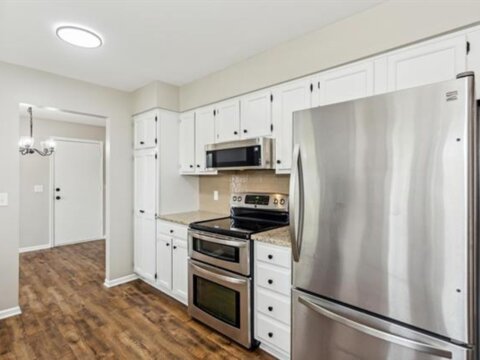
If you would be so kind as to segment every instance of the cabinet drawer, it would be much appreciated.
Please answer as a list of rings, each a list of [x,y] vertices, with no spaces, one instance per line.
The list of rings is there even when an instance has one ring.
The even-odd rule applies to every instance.
[[[290,269],[291,267],[291,252],[290,248],[286,248],[280,247],[273,245],[258,243],[257,241],[256,246],[256,260],[260,261],[283,267]]]
[[[161,234],[172,236],[174,236],[181,239],[187,240],[188,232],[188,227],[183,225],[178,224],[166,221],[159,221],[158,224],[158,233]]]
[[[285,352],[290,353],[290,334],[289,327],[285,325],[278,323],[263,316],[259,314],[257,317],[257,339],[261,341],[266,343],[271,344]]]
[[[265,315],[270,317],[287,325],[289,325],[291,320],[290,315],[290,298],[286,296],[275,293],[258,288],[257,293],[257,297],[256,302],[257,310]]]
[[[277,268],[267,264],[258,263],[256,272],[257,278],[257,285],[266,289],[272,290],[290,297],[291,284],[291,280],[290,271],[282,268]]]

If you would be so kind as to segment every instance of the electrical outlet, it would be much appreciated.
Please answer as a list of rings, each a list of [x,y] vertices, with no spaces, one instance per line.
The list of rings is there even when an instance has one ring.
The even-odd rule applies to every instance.
[[[218,201],[219,197],[219,193],[216,189],[213,193],[213,199],[216,201]]]
[[[8,206],[8,193],[0,193],[0,206]]]

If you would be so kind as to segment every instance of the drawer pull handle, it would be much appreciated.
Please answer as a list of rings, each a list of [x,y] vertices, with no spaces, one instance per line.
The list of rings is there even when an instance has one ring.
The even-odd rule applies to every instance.
[[[273,259],[273,255],[271,254],[269,254],[268,257],[269,260],[272,260]]]
[[[273,284],[273,280],[272,279],[268,279],[267,283],[268,281],[268,284],[271,284],[269,285]]]
[[[268,311],[272,312],[273,311],[273,307],[272,306],[268,306]]]
[[[272,338],[274,334],[271,332],[269,332],[268,335],[269,338]]]

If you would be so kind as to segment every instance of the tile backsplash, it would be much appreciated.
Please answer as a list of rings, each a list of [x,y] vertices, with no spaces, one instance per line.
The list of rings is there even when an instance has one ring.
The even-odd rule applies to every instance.
[[[220,213],[228,213],[230,208],[229,203],[231,193],[236,192],[271,192],[288,193],[289,183],[289,175],[276,175],[273,171],[269,170],[253,171],[234,171],[222,172],[215,176],[204,176],[200,177],[199,184],[200,198],[199,196],[200,210],[209,211]],[[214,201],[213,194],[215,190],[219,192],[219,199]]]

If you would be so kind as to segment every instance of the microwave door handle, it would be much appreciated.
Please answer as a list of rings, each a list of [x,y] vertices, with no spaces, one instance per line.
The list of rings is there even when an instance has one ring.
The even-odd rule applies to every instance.
[[[229,276],[224,275],[216,272],[212,269],[206,270],[196,264],[190,263],[192,267],[193,267],[195,271],[203,275],[206,279],[215,280],[220,280],[228,283],[240,285],[244,285],[247,281],[247,280]]]
[[[299,302],[306,306],[310,309],[327,318],[355,330],[384,341],[392,343],[434,356],[436,356],[448,359],[452,359],[453,354],[450,351],[421,342],[413,340],[389,333],[360,323],[352,320],[325,308],[302,296],[299,297]]]
[[[295,144],[294,148],[289,192],[290,196],[290,203],[289,222],[289,227],[292,246],[292,250],[293,260],[298,263],[299,259],[303,233],[304,213],[304,195],[303,172],[300,149],[300,145]],[[296,200],[297,178],[298,180],[299,204],[299,209],[295,207]],[[298,230],[295,222],[297,210],[299,211],[298,215]]]

